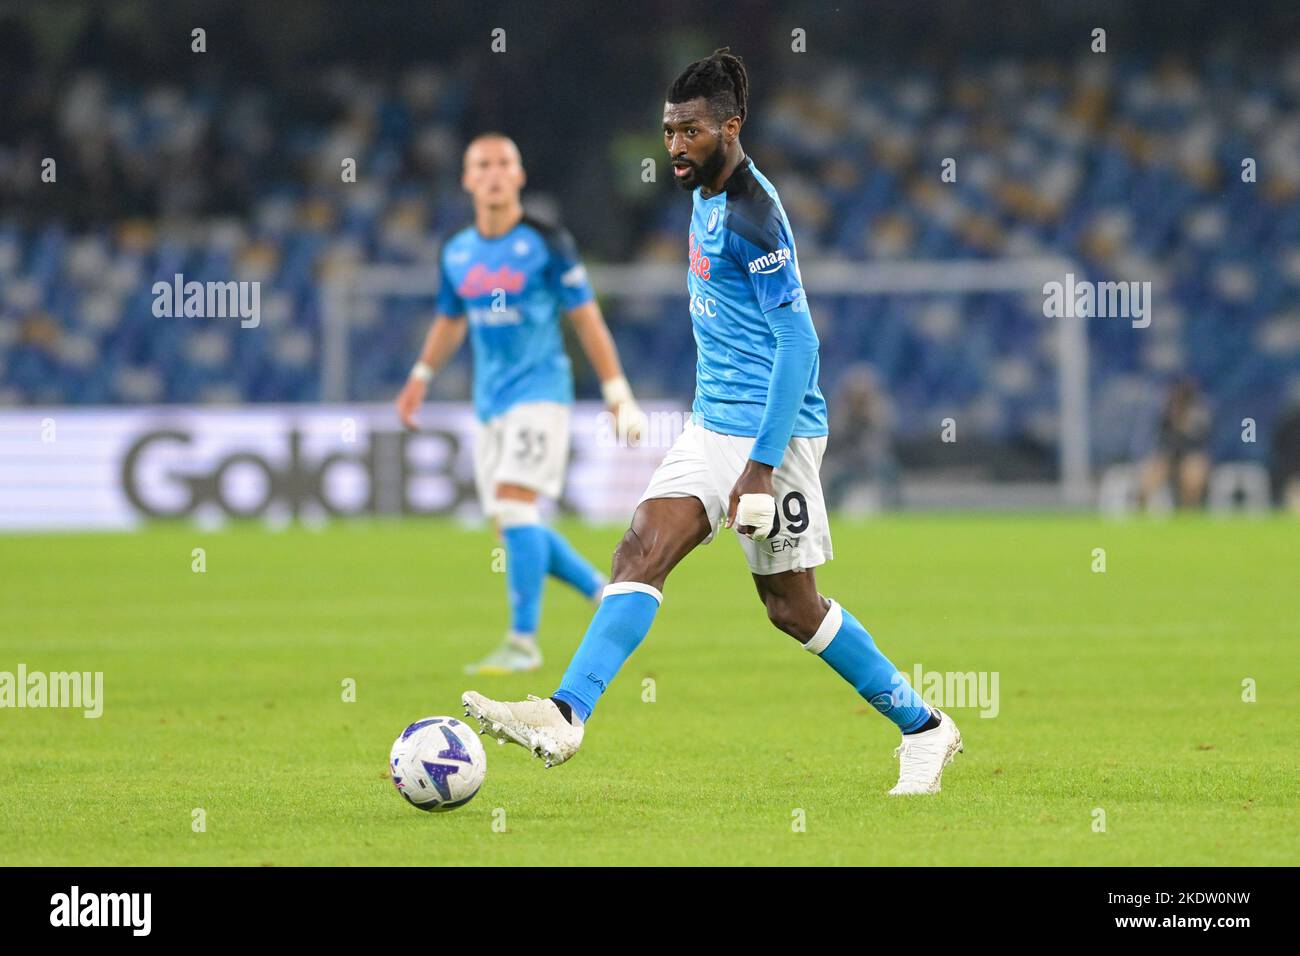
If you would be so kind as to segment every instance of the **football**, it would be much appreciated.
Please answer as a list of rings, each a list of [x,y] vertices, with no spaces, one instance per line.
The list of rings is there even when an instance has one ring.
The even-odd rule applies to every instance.
[[[485,779],[487,766],[486,755],[477,735],[468,725],[452,717],[440,716],[421,719],[407,726],[395,741],[390,753],[389,768],[394,785],[404,798],[418,809],[434,812],[448,811],[464,805],[476,795]]]

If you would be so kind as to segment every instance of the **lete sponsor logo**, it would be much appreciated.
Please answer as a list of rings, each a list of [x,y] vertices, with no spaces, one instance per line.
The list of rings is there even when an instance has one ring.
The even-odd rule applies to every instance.
[[[499,289],[511,294],[518,294],[524,288],[526,277],[524,273],[510,268],[504,264],[494,271],[481,264],[476,264],[470,270],[457,288],[457,294],[466,300],[492,294]]]
[[[702,246],[697,240],[692,231],[689,235],[689,271],[705,281],[710,280],[711,265],[709,257],[703,254]]]

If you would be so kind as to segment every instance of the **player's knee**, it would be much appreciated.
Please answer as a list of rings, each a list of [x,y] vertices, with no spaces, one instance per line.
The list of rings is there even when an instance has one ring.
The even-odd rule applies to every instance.
[[[494,494],[498,502],[507,500],[536,503],[539,494],[533,489],[506,482],[500,482],[495,485]]]
[[[774,626],[802,643],[806,643],[815,633],[819,624],[810,608],[804,606],[804,602],[783,595],[769,594],[764,600],[769,620]]]
[[[494,520],[499,533],[507,529],[527,525],[535,525],[541,522],[540,508],[536,502],[510,498],[498,498],[494,504]]]
[[[633,528],[628,528],[615,550],[613,558],[613,580],[644,580],[642,576],[649,570],[650,554],[643,541]]]
[[[656,547],[655,542],[648,541],[633,528],[629,528],[615,551],[612,566],[611,583],[640,582],[662,590],[671,567],[671,562],[662,547]]]

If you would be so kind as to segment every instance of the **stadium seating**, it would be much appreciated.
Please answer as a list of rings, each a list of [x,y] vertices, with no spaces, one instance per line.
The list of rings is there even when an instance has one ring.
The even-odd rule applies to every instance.
[[[745,145],[780,188],[804,260],[986,259],[1044,254],[1066,255],[1090,277],[1150,279],[1158,289],[1153,326],[1139,332],[1123,322],[1090,322],[1093,458],[1100,464],[1125,460],[1140,450],[1169,378],[1188,372],[1198,378],[1215,414],[1214,456],[1232,461],[1260,459],[1282,395],[1300,370],[1300,66],[1223,61],[1199,71],[1114,58],[1106,66],[995,62],[962,66],[940,80],[914,71],[882,78],[842,66],[778,89],[746,129]],[[119,204],[102,212],[71,197],[47,216],[0,214],[0,403],[301,402],[320,398],[321,277],[347,261],[436,265],[437,235],[465,221],[456,172],[467,99],[451,75],[423,67],[387,83],[321,73],[319,94],[335,108],[286,127],[274,122],[270,103],[237,88],[120,87],[93,73],[68,81],[55,98],[66,141],[59,161],[69,182],[110,184]],[[868,297],[823,294],[809,291],[823,345],[823,389],[832,394],[844,369],[864,360],[874,365],[896,403],[901,436],[931,429],[942,415],[960,413],[988,440],[1054,442],[1056,398],[1052,327],[1035,296],[1003,294]],[[691,335],[682,295],[675,290],[648,301],[609,300],[606,311],[643,397],[689,399]],[[352,314],[350,398],[387,400],[403,379],[429,314],[430,300],[395,297]],[[193,280],[261,279],[263,321],[256,335],[237,322],[153,317],[151,285],[178,272]],[[628,225],[583,250],[590,261],[616,258],[621,247],[648,261],[685,248],[683,197],[660,185],[648,213],[601,202]],[[40,211],[45,189],[14,153],[0,154],[0,187],[12,208]],[[441,395],[463,397],[467,355],[434,385]],[[363,174],[355,185],[339,183],[339,161],[354,156]],[[1259,443],[1242,446],[1239,423],[1247,416],[1258,422]],[[1260,182],[1241,182],[1242,157],[1256,159]],[[958,159],[956,182],[939,181],[946,157]],[[569,209],[570,227],[583,239],[582,210]],[[177,171],[159,182],[140,173],[159,167]],[[588,370],[580,369],[580,392],[595,394]]]

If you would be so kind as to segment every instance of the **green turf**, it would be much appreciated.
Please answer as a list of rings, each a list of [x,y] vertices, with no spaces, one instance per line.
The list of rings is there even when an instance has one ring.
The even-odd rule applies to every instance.
[[[548,585],[542,635],[548,663],[538,675],[466,680],[460,665],[492,648],[505,626],[503,576],[492,572],[494,539],[485,531],[421,521],[268,532],[254,527],[211,533],[166,526],[137,535],[0,537],[0,670],[103,670],[106,701],[100,720],[64,710],[0,710],[0,864],[1118,864],[1294,864],[1300,861],[1300,527],[1293,519],[1106,523],[1093,518],[907,518],[834,526],[837,560],[817,573],[821,589],[853,610],[902,669],[999,672],[1000,714],[989,720],[972,708],[953,710],[967,740],[936,798],[890,799],[897,734],[826,667],[768,625],[730,532],[690,557],[674,575],[654,630],[600,703],[579,756],[549,771],[519,748],[488,746],[489,776],[477,799],[451,814],[427,815],[407,806],[388,781],[384,762],[394,736],[414,718],[459,712],[459,693],[468,686],[506,698],[553,691],[591,610],[557,583]],[[566,527],[576,544],[603,567],[621,529]],[[194,547],[206,548],[206,574],[190,571]],[[1107,572],[1092,573],[1092,549],[1106,548]],[[1258,702],[1242,702],[1243,679],[1256,681]],[[655,678],[656,701],[642,702],[643,678]],[[342,701],[343,679],[356,680],[357,701]],[[206,811],[206,832],[192,831],[192,809]],[[1094,809],[1105,810],[1106,833],[1093,832]],[[793,832],[795,809],[804,811],[806,832]]]

